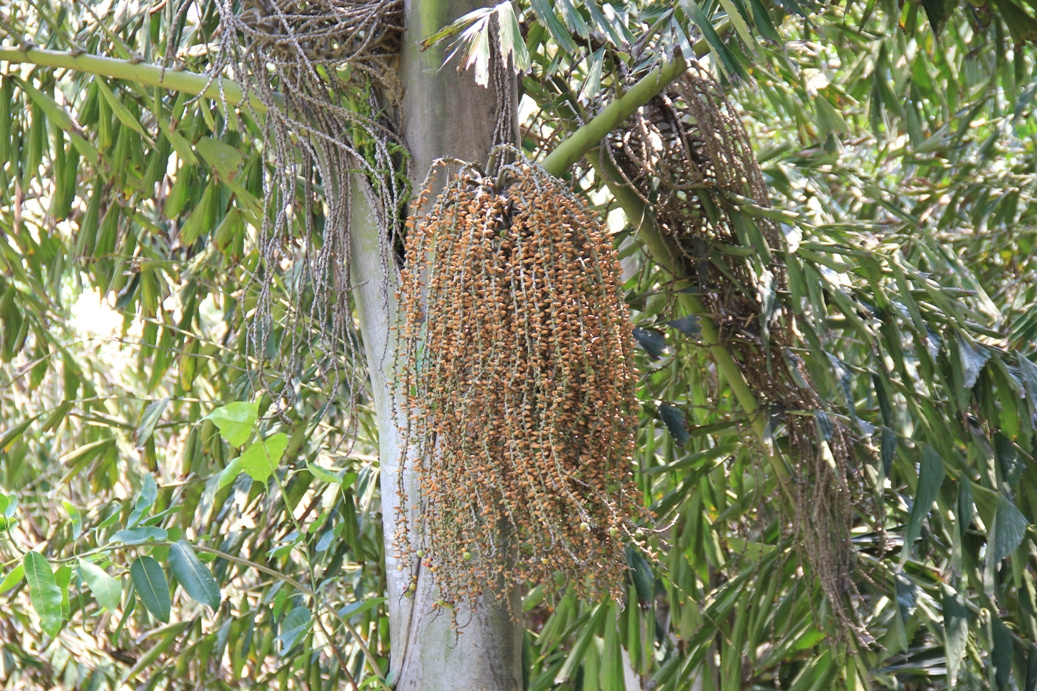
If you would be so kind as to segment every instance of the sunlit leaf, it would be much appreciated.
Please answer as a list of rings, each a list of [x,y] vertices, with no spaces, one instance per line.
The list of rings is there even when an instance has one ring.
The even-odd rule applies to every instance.
[[[288,436],[283,433],[278,433],[264,440],[253,443],[242,455],[241,469],[253,479],[259,482],[265,482],[276,472],[282,457],[288,445]]]
[[[258,403],[233,402],[215,410],[203,418],[212,421],[218,428],[223,439],[233,446],[240,447],[247,441],[252,432],[253,426],[258,418]]]
[[[57,583],[50,565],[45,557],[37,552],[31,551],[26,553],[23,559],[24,578],[28,586],[33,607],[39,617],[41,626],[44,632],[53,637],[59,632],[63,623],[62,608],[62,592]]]
[[[79,559],[78,564],[81,576],[88,586],[99,604],[110,612],[115,610],[121,605],[122,593],[122,588],[120,583],[99,566],[85,559]]]

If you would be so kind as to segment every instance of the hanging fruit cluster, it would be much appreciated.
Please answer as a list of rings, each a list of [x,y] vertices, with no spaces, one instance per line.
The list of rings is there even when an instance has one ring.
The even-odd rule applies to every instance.
[[[406,407],[406,461],[414,464],[420,491],[418,538],[414,539],[405,515],[399,516],[398,549],[405,558],[418,558],[432,570],[445,602],[471,602],[483,593],[536,581],[555,593],[570,584],[580,596],[595,596],[621,587],[625,565],[623,546],[631,538],[629,516],[639,512],[630,466],[636,422],[633,361],[628,313],[622,298],[617,257],[601,220],[557,180],[530,164],[507,165],[494,180],[465,169],[451,177],[426,213],[408,221],[406,269],[402,272],[399,376]],[[429,207],[431,181],[419,197],[418,210]]]

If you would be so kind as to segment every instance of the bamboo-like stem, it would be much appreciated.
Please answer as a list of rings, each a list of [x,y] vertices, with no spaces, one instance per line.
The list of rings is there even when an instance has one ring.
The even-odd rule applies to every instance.
[[[166,68],[151,64],[111,58],[90,54],[32,48],[24,49],[0,48],[0,60],[13,64],[29,64],[45,67],[67,69],[85,73],[128,81],[142,85],[160,87],[193,95],[200,95],[215,100],[220,100],[222,83],[222,97],[229,105],[240,106],[244,100],[243,90],[237,82],[229,79],[214,80],[207,75]],[[258,113],[266,112],[266,106],[253,96],[250,100],[251,107]]]
[[[557,176],[564,174],[567,170],[621,123],[661,91],[687,68],[687,64],[683,58],[677,57],[672,61],[658,66],[603,109],[591,120],[564,139],[541,163],[542,167],[551,174]]]
[[[156,86],[216,100],[224,99],[229,105],[237,106],[243,103],[245,96],[241,86],[231,79],[213,80],[207,75],[171,69],[165,69],[160,66],[82,53],[55,51],[36,48],[0,48],[0,60],[15,64],[25,63],[46,67],[66,69],[128,81],[147,86]],[[663,89],[687,68],[684,58],[678,57],[655,68],[606,107],[600,113],[561,142],[541,163],[551,175],[560,176],[619,124]],[[258,113],[264,113],[267,107],[253,96],[250,100],[251,107]],[[694,45],[697,54],[704,54],[709,48],[703,40]],[[716,29],[723,34],[726,22],[721,22]]]

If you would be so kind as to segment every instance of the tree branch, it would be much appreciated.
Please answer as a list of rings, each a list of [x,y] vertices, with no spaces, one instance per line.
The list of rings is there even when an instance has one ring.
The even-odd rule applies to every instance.
[[[223,97],[229,105],[240,106],[244,100],[243,90],[237,82],[229,79],[215,80],[206,75],[166,68],[150,64],[117,59],[82,53],[78,54],[66,51],[55,51],[35,48],[23,49],[0,48],[0,60],[13,64],[29,64],[45,67],[67,69],[90,74],[124,80],[147,86],[156,86],[193,95],[200,95],[215,100],[221,100],[221,81]],[[253,96],[250,100],[252,108],[262,114],[267,108]]]
[[[661,91],[687,68],[687,64],[683,58],[678,57],[671,62],[665,63],[655,68],[618,98],[605,107],[592,119],[567,137],[542,161],[541,165],[546,171],[555,176],[560,176],[621,123]]]
[[[221,98],[221,82],[223,96],[229,105],[239,106],[245,98],[241,85],[232,80],[223,78],[219,83],[206,75],[165,68],[155,65],[92,55],[32,48],[26,49],[0,48],[0,60],[15,64],[26,63],[44,67],[61,68],[129,81],[148,86],[156,86],[217,100]],[[553,175],[560,176],[624,120],[661,91],[687,68],[684,58],[678,57],[655,68],[606,107],[593,118],[562,141],[542,162],[543,168]],[[704,55],[710,49],[703,39],[693,46],[697,55]],[[253,108],[261,114],[267,109],[256,97],[249,99]],[[727,21],[719,23],[716,29],[721,35],[726,32]]]

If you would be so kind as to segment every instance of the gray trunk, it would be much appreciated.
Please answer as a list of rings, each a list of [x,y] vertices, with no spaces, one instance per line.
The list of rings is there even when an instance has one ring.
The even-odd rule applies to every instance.
[[[511,621],[504,607],[488,603],[472,612],[462,611],[457,618],[464,626],[459,636],[450,628],[450,617],[432,606],[439,598],[427,571],[419,569],[417,589],[412,598],[403,596],[412,575],[398,566],[393,544],[402,441],[392,414],[392,365],[395,359],[395,306],[392,302],[397,276],[385,276],[380,259],[376,231],[359,190],[353,194],[353,281],[375,400],[380,436],[382,504],[392,650],[390,675],[397,689],[508,691],[521,688],[521,626]],[[402,115],[403,133],[411,155],[411,180],[416,191],[436,158],[453,157],[484,164],[492,144],[496,112],[496,92],[476,86],[470,75],[458,75],[453,65],[442,69],[443,50],[420,51],[420,41],[482,3],[477,0],[413,0],[406,2],[406,23],[401,70],[404,95]],[[409,500],[408,514],[414,518],[416,490],[409,468],[404,478]],[[508,593],[517,609],[516,592]]]

